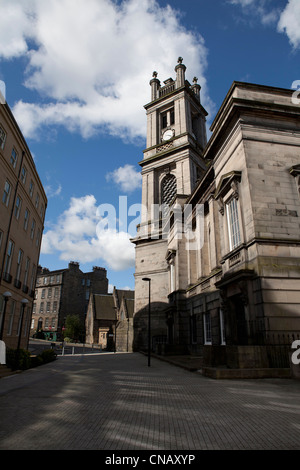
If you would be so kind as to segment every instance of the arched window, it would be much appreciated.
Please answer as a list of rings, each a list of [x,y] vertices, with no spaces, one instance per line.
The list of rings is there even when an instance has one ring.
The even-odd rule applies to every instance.
[[[173,174],[168,174],[163,180],[161,184],[161,204],[166,206],[170,206],[175,197],[177,192],[176,178]]]

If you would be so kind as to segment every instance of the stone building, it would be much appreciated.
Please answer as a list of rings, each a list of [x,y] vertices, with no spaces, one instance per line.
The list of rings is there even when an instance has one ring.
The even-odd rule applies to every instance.
[[[0,313],[1,338],[8,348],[26,348],[28,343],[31,315],[40,249],[41,239],[44,227],[44,221],[47,204],[47,199],[33,159],[29,149],[8,104],[1,102],[0,107],[0,188],[1,192],[0,211]]]
[[[61,338],[66,319],[68,315],[75,315],[79,316],[84,332],[85,321],[89,299],[91,294],[96,293],[108,293],[108,282],[106,269],[99,267],[94,267],[92,272],[85,273],[80,270],[79,263],[75,262],[70,262],[68,268],[59,270],[49,271],[48,269],[39,267],[35,291],[35,298],[32,315],[31,334],[32,336],[41,330],[45,336],[54,340]],[[79,339],[84,340],[84,335]]]
[[[103,349],[113,350],[125,352],[132,352],[133,336],[133,321],[134,299],[134,291],[126,290],[119,290],[114,287],[112,294],[95,294],[91,295],[89,302],[86,320],[86,339],[87,343],[101,345]]]
[[[162,87],[156,73],[150,83],[152,92],[151,102],[145,106],[147,114],[147,147],[141,162],[143,183],[142,192],[143,213],[134,242],[136,246],[134,345],[136,349],[147,349],[147,283],[143,279],[151,279],[151,349],[173,352],[187,352],[203,355],[205,365],[238,368],[274,367],[268,346],[283,342],[289,344],[300,332],[300,143],[300,106],[292,102],[292,90],[238,82],[233,83],[211,126],[212,135],[206,143],[205,121],[206,113],[200,102],[200,88],[195,78],[192,86],[185,78],[185,68],[180,57],[176,69],[176,80],[168,79]]]

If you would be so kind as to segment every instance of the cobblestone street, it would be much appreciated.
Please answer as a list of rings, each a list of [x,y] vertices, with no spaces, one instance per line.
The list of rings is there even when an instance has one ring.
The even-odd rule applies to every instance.
[[[55,362],[11,376],[0,379],[0,449],[13,450],[120,450],[283,450],[300,449],[300,382],[292,379],[222,380],[215,380],[153,358],[148,368],[146,356],[139,354],[107,354],[79,355],[59,357]]]

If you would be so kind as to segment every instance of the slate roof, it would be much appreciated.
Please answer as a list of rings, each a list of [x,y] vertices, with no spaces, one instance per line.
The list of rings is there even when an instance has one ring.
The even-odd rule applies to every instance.
[[[114,307],[115,307],[113,296],[111,294],[105,295],[98,294],[94,294],[93,297],[95,316],[96,319],[101,320],[111,320],[115,321],[116,319],[116,311]]]

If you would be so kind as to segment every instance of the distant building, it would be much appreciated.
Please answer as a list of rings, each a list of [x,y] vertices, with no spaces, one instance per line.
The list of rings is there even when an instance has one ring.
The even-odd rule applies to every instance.
[[[108,292],[108,282],[106,269],[99,267],[94,267],[92,272],[84,273],[79,269],[79,263],[75,262],[70,262],[68,268],[59,270],[49,271],[48,269],[39,267],[35,291],[35,297],[32,315],[31,336],[42,331],[47,338],[60,339],[64,330],[66,319],[68,315],[75,315],[79,316],[84,332],[85,318],[89,299],[91,294],[98,293],[104,294]],[[84,335],[80,340],[85,340]]]
[[[134,242],[136,246],[134,333],[134,348],[148,349],[148,284],[143,279],[151,279],[151,349],[173,353],[184,352],[203,355],[204,364],[211,367],[246,368],[270,368],[280,364],[272,355],[279,343],[290,345],[300,332],[300,106],[292,100],[293,91],[279,88],[239,82],[233,83],[211,126],[212,135],[207,143],[205,126],[206,112],[200,102],[200,89],[196,77],[191,85],[185,78],[185,66],[179,57],[175,80],[167,79],[162,86],[155,71],[151,82],[151,102],[145,105],[147,116],[147,147],[141,162],[143,211]],[[288,357],[284,365],[289,366]]]
[[[114,287],[113,293],[104,295],[96,294],[91,295],[89,303],[86,321],[86,343],[101,345],[103,349],[113,350],[125,352],[132,352],[133,336],[133,321],[134,299],[134,291],[126,290],[119,290]]]
[[[1,103],[0,108],[0,237],[0,316],[1,336],[7,347],[15,348],[19,346],[26,349],[28,343],[31,315],[40,250],[41,238],[43,233],[45,213],[47,205],[47,198],[30,151],[14,117],[8,105]]]

